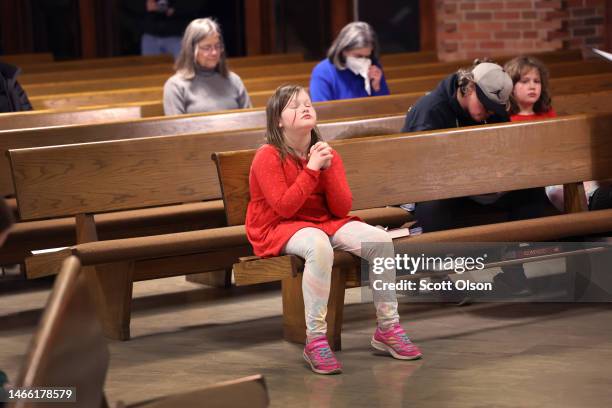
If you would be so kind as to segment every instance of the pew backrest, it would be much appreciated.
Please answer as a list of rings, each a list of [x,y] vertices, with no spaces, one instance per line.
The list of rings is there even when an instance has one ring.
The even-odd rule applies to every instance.
[[[71,256],[64,261],[61,271],[57,277],[37,330],[29,346],[25,361],[16,383],[19,388],[52,387],[75,387],[77,403],[67,403],[79,407],[100,407],[103,400],[103,387],[110,358],[108,348],[90,296],[85,276],[81,271],[81,265],[77,257]],[[20,408],[40,406],[38,402],[22,402],[15,406]]]
[[[214,151],[254,148],[264,143],[264,133],[263,128],[243,131],[167,136],[13,150],[9,151],[20,217],[23,221],[158,206],[215,199],[221,196],[215,169],[210,157]],[[396,133],[402,125],[403,116],[384,118],[362,119],[320,124],[320,130],[325,139],[334,139]]]
[[[377,208],[382,206],[466,196],[550,185],[575,183],[587,180],[607,179],[612,177],[612,139],[608,136],[612,123],[612,113],[593,115],[577,115],[545,121],[503,124],[357,139],[332,142],[333,147],[342,156],[353,197],[353,209]],[[249,198],[249,169],[256,150],[217,152],[214,156],[223,197],[228,225],[244,225]]]

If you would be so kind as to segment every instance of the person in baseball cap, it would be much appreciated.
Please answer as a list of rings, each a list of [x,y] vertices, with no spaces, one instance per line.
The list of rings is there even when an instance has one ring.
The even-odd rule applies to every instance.
[[[506,109],[513,86],[512,80],[502,67],[492,62],[476,60],[472,67],[460,69],[440,82],[434,90],[422,97],[408,110],[402,132],[407,132],[442,129],[477,125],[488,123],[508,122],[509,118]]]
[[[483,62],[475,66],[472,71],[473,79],[475,86],[475,91],[478,99],[485,109],[501,117],[507,117],[507,107],[510,95],[513,89],[513,82],[509,75],[504,71],[502,67],[496,64],[488,62]]]

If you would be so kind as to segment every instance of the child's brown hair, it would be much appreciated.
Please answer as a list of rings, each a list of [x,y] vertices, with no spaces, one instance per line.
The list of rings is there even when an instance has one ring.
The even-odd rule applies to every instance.
[[[303,86],[288,84],[277,88],[274,94],[270,98],[267,103],[266,110],[267,123],[266,138],[267,143],[276,147],[279,150],[282,160],[289,155],[290,156],[297,159],[299,155],[286,143],[282,129],[279,125],[282,112],[289,103],[293,96],[298,94],[301,90],[308,93]],[[311,140],[309,148],[321,140],[320,133],[316,125],[311,131]]]
[[[548,112],[551,108],[551,98],[549,92],[549,72],[545,65],[539,60],[530,56],[518,56],[509,61],[504,65],[504,69],[511,78],[514,85],[520,80],[522,75],[535,68],[539,73],[541,82],[541,93],[539,98],[535,103],[533,107],[534,113],[543,113]],[[510,96],[510,114],[516,114],[520,112],[520,107],[516,101],[512,92]]]

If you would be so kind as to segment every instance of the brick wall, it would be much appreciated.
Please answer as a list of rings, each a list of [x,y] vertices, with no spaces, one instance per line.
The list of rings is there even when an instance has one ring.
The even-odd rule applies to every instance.
[[[470,59],[483,56],[504,55],[584,47],[602,47],[605,40],[604,26],[605,0],[436,0],[437,23],[437,46],[440,59],[445,61],[463,59]]]

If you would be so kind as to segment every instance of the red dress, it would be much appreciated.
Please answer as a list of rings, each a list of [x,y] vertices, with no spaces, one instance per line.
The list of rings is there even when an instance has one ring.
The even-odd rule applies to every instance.
[[[549,111],[541,113],[536,113],[529,115],[523,115],[515,114],[510,116],[510,118],[511,122],[522,121],[529,121],[549,118],[553,118],[557,117],[557,115],[553,108],[550,108]]]
[[[353,220],[361,221],[358,217],[347,216],[352,204],[352,196],[347,182],[343,164],[339,155],[334,151],[331,165],[327,170],[316,171],[306,168],[307,160],[302,160],[298,163],[288,156],[282,161],[279,152],[273,145],[264,145],[257,152],[252,163],[249,176],[250,198],[246,216],[246,228],[247,236],[253,247],[255,254],[263,257],[279,255],[287,242],[298,230],[308,227],[318,228],[330,236],[346,223]]]

